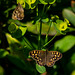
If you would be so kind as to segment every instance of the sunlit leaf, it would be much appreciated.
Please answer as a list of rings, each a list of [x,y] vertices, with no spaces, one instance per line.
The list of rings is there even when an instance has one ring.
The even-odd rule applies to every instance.
[[[75,70],[73,71],[72,71],[71,75],[75,75]]]
[[[30,21],[28,24],[27,22],[27,28],[29,29],[26,29],[30,32],[35,33],[33,34],[38,34],[38,32],[39,28],[38,30],[39,26],[38,24],[33,25]],[[46,35],[48,31],[49,27],[49,25],[45,23],[42,23],[42,33],[40,34],[45,35]],[[49,35],[55,35],[56,33],[56,29],[55,31],[54,25],[52,25],[49,32]]]
[[[3,49],[0,49],[0,58],[4,57],[9,54],[9,52]]]
[[[17,39],[12,37],[10,34],[6,33],[6,37],[9,44],[16,43],[20,44],[20,43]]]
[[[49,4],[43,0],[38,0],[43,4]]]
[[[56,3],[54,2],[57,0],[43,0],[46,2],[50,4]]]
[[[43,73],[46,72],[46,68],[43,66],[39,66],[41,65],[36,64],[36,68],[39,73]]]
[[[58,32],[62,34],[66,34],[66,30],[68,29],[69,21],[67,20],[64,21],[60,20],[56,20],[56,23],[54,23],[55,28],[57,31]]]
[[[27,27],[21,27],[20,25],[19,29],[21,29],[22,33],[22,37],[24,35],[27,29]]]
[[[62,52],[65,52],[72,48],[75,44],[75,36],[69,35],[67,36],[66,36],[63,38],[55,42],[55,45],[54,43],[55,48],[59,48]]]
[[[47,17],[46,19],[42,19],[43,22],[48,22],[49,20]]]
[[[36,0],[26,0],[26,3],[31,4],[35,3]]]
[[[26,0],[26,2],[29,6],[29,10],[30,8],[33,9],[35,8],[35,6],[33,7],[30,5],[36,2],[36,0]]]
[[[62,11],[63,16],[66,18],[75,26],[75,15],[71,10],[65,9]]]
[[[25,0],[17,0],[17,4],[20,3],[23,7],[24,9],[25,7]]]

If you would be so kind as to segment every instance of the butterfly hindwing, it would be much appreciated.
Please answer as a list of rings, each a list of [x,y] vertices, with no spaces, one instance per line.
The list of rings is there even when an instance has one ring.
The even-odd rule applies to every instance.
[[[41,50],[32,50],[34,51],[30,51],[29,54],[36,62],[38,64],[41,66],[45,65],[45,56],[46,52]]]
[[[46,61],[46,65],[49,67],[53,66],[55,62],[62,58],[62,54],[60,52],[56,51],[47,51]]]
[[[12,17],[12,19],[17,20],[22,20],[24,17],[24,11],[21,4],[19,2],[18,5],[13,12]]]
[[[48,67],[52,67],[55,63],[54,61],[49,61],[51,62],[47,62],[46,64]]]

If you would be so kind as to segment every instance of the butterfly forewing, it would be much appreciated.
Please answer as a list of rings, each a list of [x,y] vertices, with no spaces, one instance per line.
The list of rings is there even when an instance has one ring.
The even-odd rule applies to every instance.
[[[46,62],[45,61],[46,51],[36,50],[32,50],[34,51],[30,51],[29,54],[36,62],[38,64],[41,66],[45,65]]]
[[[55,62],[62,58],[62,54],[60,52],[56,51],[47,51],[46,61],[46,65],[49,67],[53,66]]]
[[[19,2],[18,5],[13,12],[12,17],[12,19],[17,20],[22,20],[24,17],[24,11],[21,4]]]

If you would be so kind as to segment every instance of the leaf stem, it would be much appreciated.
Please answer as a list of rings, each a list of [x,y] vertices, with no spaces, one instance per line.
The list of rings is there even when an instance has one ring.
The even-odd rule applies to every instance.
[[[47,34],[46,35],[45,42],[46,44],[48,40],[48,36],[52,23],[52,19],[49,23],[49,28]]]
[[[49,10],[51,6],[51,3],[47,8],[45,12],[46,14],[48,10]]]
[[[49,44],[57,35],[57,32],[54,37],[48,42],[44,45],[43,46],[42,48]]]

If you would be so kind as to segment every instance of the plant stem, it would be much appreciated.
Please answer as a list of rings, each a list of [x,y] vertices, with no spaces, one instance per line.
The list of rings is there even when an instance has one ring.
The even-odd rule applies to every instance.
[[[46,35],[45,42],[46,44],[48,40],[48,36],[52,23],[52,21],[50,21],[49,24],[49,28],[47,34]]]
[[[57,35],[57,32],[54,37],[48,42],[44,45],[43,46],[42,48],[49,44]]]
[[[42,25],[42,21],[40,21],[40,32],[38,38],[38,48],[40,51],[41,47],[41,35]]]
[[[36,10],[36,14],[38,17],[38,6],[37,4]]]
[[[24,37],[23,36],[23,40],[25,41],[26,48],[27,47],[31,49],[33,49],[33,47],[29,41]]]
[[[49,9],[50,9],[51,5],[51,3],[46,10],[45,12],[46,14]]]
[[[42,25],[42,17],[44,13],[45,8],[45,4],[42,11],[42,13],[40,21],[40,25],[39,32],[40,30],[38,37],[38,50],[41,50],[41,37]]]

